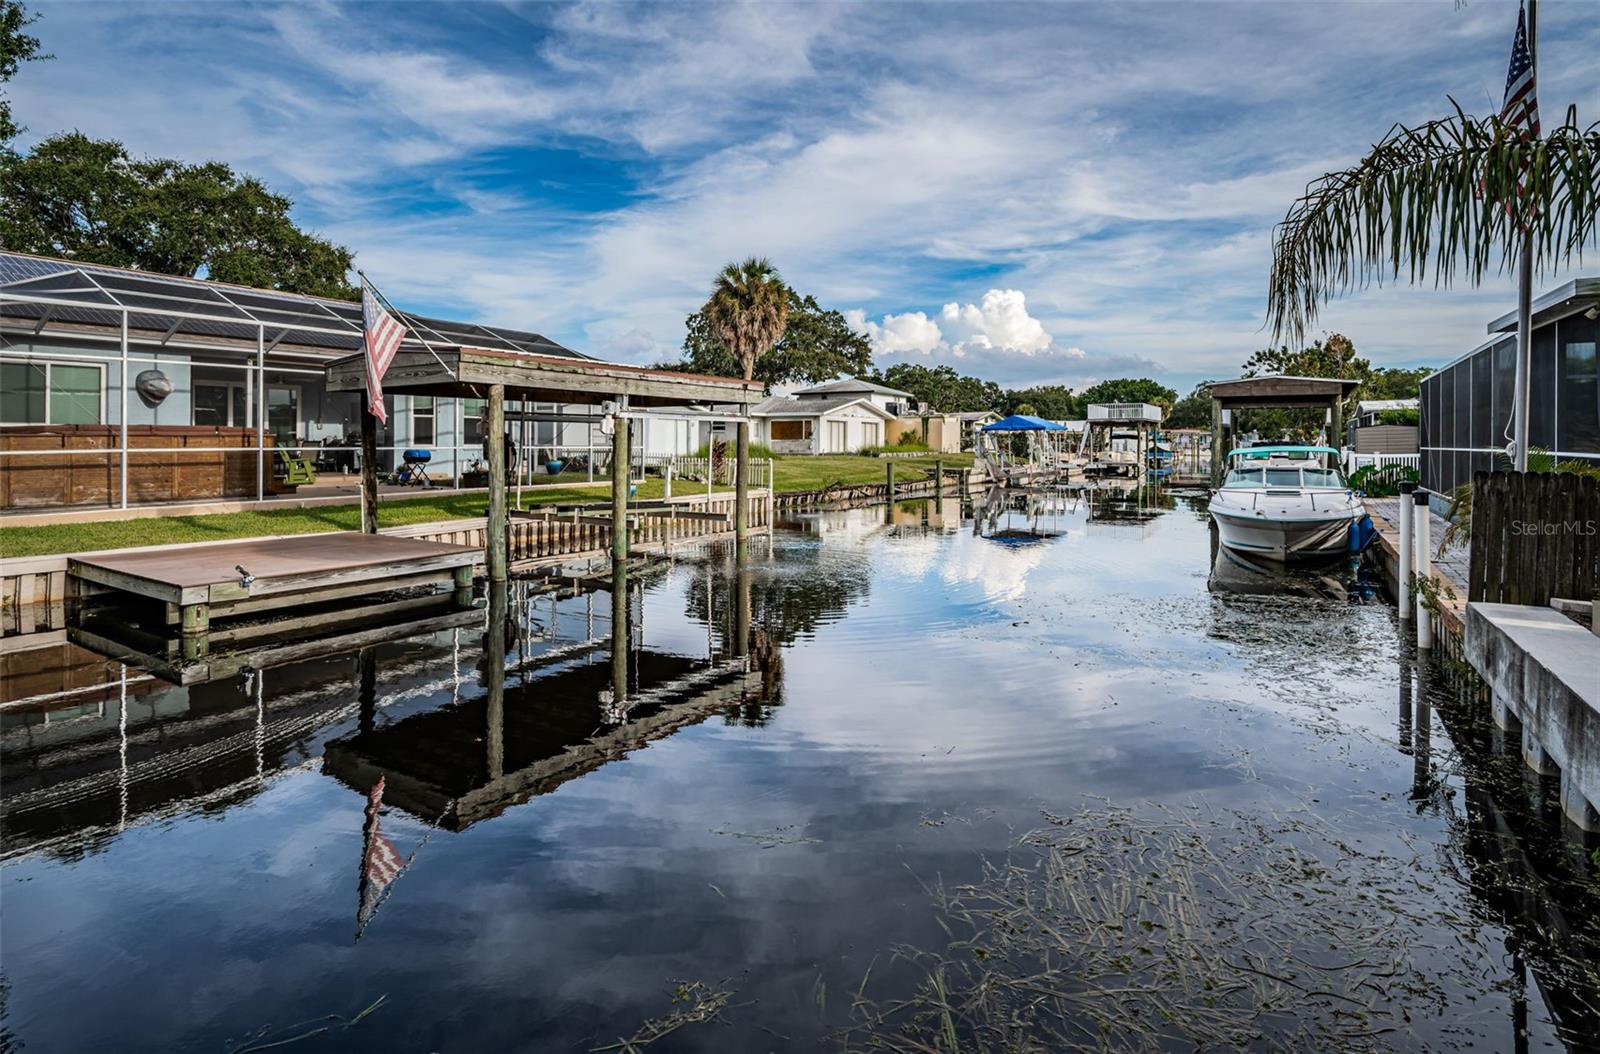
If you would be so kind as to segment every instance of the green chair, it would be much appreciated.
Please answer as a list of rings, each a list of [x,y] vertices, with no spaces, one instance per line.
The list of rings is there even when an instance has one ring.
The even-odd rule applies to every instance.
[[[275,449],[275,457],[284,487],[315,484],[317,476],[312,463],[308,458],[297,456],[287,449]]]

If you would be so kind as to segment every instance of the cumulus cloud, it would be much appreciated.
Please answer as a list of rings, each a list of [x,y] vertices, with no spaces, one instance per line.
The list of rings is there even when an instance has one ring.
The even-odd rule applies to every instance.
[[[1018,356],[1029,358],[1052,355],[1081,359],[1085,353],[1080,347],[1057,347],[1042,322],[1029,313],[1024,292],[1016,289],[989,289],[977,303],[946,302],[935,320],[922,311],[884,315],[881,321],[873,322],[860,309],[846,313],[851,325],[870,339],[876,353],[881,355],[916,354],[927,356],[938,354],[964,358],[971,356]]]
[[[1014,289],[990,289],[978,304],[945,303],[940,315],[944,331],[957,354],[964,354],[969,350],[994,350],[1033,356],[1052,347],[1052,338],[1040,321],[1028,313],[1024,292]]]
[[[916,353],[929,354],[943,343],[942,332],[938,324],[921,311],[884,315],[881,322],[872,322],[861,309],[846,312],[846,318],[851,327],[869,339],[878,354]]]

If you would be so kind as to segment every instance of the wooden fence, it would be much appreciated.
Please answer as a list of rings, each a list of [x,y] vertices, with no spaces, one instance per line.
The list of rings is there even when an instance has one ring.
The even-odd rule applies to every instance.
[[[514,513],[507,526],[508,558],[513,568],[524,568],[568,558],[609,553],[613,532],[608,509],[580,508],[562,512],[542,509],[527,513]],[[629,508],[629,551],[648,551],[672,544],[707,540],[732,535],[735,506],[734,494],[720,493],[666,504]],[[385,528],[382,533],[482,548],[486,523],[482,517]],[[749,528],[764,531],[771,525],[771,504],[766,491],[760,491],[749,497]]]
[[[1468,600],[1544,606],[1554,597],[1588,600],[1600,595],[1600,480],[1567,473],[1477,472],[1473,481]]]

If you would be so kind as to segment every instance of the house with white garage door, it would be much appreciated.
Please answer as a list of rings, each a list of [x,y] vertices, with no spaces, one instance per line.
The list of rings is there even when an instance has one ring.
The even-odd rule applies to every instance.
[[[788,395],[773,395],[752,408],[755,441],[768,444],[776,454],[819,454],[850,453],[891,442],[890,425],[900,417],[915,414],[917,406],[913,395],[865,380],[846,378],[807,388]]]

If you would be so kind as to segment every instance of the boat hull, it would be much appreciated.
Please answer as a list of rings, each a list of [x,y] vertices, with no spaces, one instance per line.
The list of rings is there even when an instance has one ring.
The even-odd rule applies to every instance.
[[[1349,551],[1349,527],[1355,518],[1353,513],[1292,519],[1270,519],[1260,516],[1225,512],[1212,508],[1212,517],[1218,527],[1220,543],[1236,551],[1277,560],[1328,557]]]

